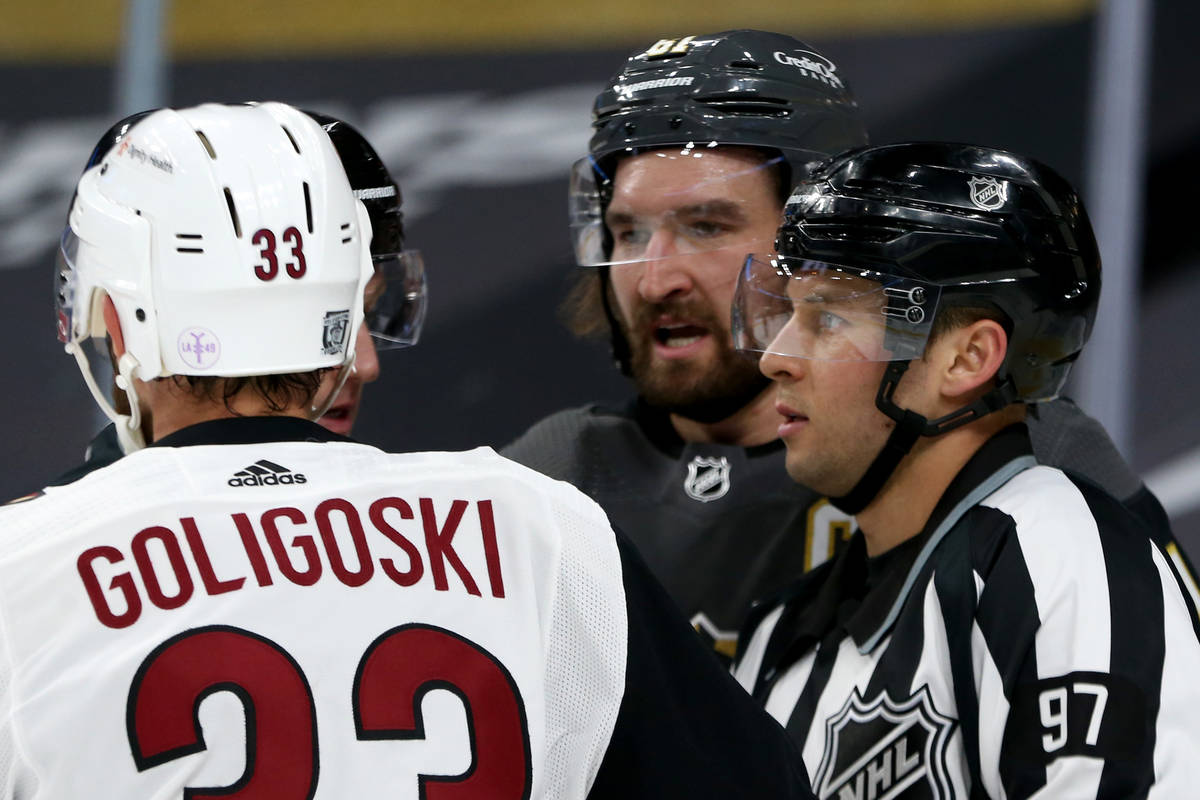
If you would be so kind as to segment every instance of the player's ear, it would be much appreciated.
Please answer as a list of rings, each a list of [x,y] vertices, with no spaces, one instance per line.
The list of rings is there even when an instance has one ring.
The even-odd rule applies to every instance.
[[[960,398],[984,386],[995,376],[1003,363],[1007,350],[1007,335],[1002,325],[992,319],[981,319],[945,334],[945,357],[940,361],[944,366],[941,376],[941,390],[944,395],[951,398]]]
[[[124,340],[119,318],[113,302],[110,297],[106,295],[103,301],[103,319],[111,341],[114,361],[118,360],[125,352]]]

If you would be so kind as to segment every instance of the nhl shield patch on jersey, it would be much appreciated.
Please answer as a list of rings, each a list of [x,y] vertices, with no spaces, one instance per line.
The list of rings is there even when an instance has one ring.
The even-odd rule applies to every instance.
[[[702,502],[710,502],[724,496],[730,490],[730,465],[726,457],[716,458],[697,456],[688,464],[688,474],[684,483],[685,493],[693,499]]]
[[[926,685],[915,694],[899,703],[893,701],[885,690],[868,703],[855,690],[840,711],[826,721],[825,750],[813,785],[818,798],[840,800],[861,800],[865,798],[903,798],[907,800],[947,800],[954,797],[946,764],[947,745],[955,724],[954,720],[939,713],[933,704]]]

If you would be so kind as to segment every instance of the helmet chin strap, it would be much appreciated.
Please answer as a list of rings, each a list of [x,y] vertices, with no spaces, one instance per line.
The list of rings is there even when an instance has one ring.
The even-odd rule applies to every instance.
[[[608,322],[610,331],[610,341],[611,355],[615,365],[623,376],[632,378],[632,371],[630,347],[621,329],[609,298],[610,266],[601,266],[599,268],[600,295],[603,311]]]
[[[1017,392],[1011,378],[1006,378],[974,402],[932,421],[913,411],[901,408],[893,402],[893,395],[903,375],[909,367],[910,360],[889,362],[877,392],[876,407],[894,421],[896,425],[883,447],[854,487],[842,497],[829,498],[831,504],[847,514],[858,514],[874,500],[900,463],[921,436],[937,436],[1004,408],[1017,401]]]
[[[116,386],[126,394],[131,412],[128,416],[118,413],[98,386],[85,351],[80,340],[69,342],[65,347],[66,351],[74,356],[87,386],[100,409],[113,424],[123,453],[128,454],[145,447],[145,441],[141,426],[141,413],[132,375],[138,364],[137,360],[129,353],[122,354],[117,365],[118,373],[115,379]]]

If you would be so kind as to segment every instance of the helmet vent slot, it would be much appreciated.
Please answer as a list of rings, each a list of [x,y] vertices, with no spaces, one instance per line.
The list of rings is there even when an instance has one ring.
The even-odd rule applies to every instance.
[[[239,217],[236,208],[230,189],[225,186],[224,194],[236,237],[240,239],[242,235]]]
[[[210,141],[204,133],[203,131],[197,129],[195,132],[211,159],[215,161],[217,157],[214,149]]]
[[[727,94],[723,95],[713,95],[697,98],[697,102],[723,114],[784,117],[790,115],[791,111],[786,100],[760,96],[749,98],[743,96]]]
[[[303,182],[302,185],[305,204],[307,230],[309,234],[313,234],[313,213],[310,192],[310,188],[308,182]]]
[[[340,226],[343,232],[349,232],[351,227],[351,223],[345,223]],[[353,234],[349,233],[346,237],[342,239],[342,243],[350,243],[353,239]]]
[[[203,248],[198,246],[183,246],[186,245],[199,245],[204,237],[200,234],[193,234],[177,233],[176,238],[184,241],[177,245],[176,250],[180,253],[204,253]]]
[[[763,65],[755,61],[748,59],[734,60],[727,65],[731,68],[736,68],[760,70],[764,69]]]
[[[867,192],[890,196],[894,194],[909,195],[914,190],[919,190],[923,188],[920,184],[895,180],[879,179],[848,178],[845,182],[846,187],[860,190]]]
[[[896,227],[878,226],[868,227],[861,225],[842,225],[836,224],[818,225],[808,224],[804,226],[805,234],[811,239],[815,240],[864,242],[875,244],[886,244],[903,235],[905,231]]]
[[[289,129],[285,126],[281,125],[281,127],[297,154],[301,154],[301,150],[297,142]]]

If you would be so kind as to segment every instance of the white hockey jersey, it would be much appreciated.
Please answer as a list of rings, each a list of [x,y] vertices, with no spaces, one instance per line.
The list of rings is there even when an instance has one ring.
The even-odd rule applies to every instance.
[[[486,797],[583,796],[592,782],[615,722],[624,683],[626,624],[618,550],[603,513],[581,495],[486,451],[390,455],[355,443],[301,441],[146,449],[77,482],[0,512],[0,645],[8,790],[50,797],[157,797],[228,787],[254,797],[265,786],[277,797],[418,797],[419,785],[449,782],[487,788]]]
[[[69,484],[0,510],[0,798],[415,798],[572,798],[590,796],[652,797],[676,783],[692,796],[744,788],[750,796],[810,796],[785,735],[707,656],[592,501],[577,491],[482,449],[464,453],[390,454],[337,437],[302,419],[238,418],[195,425]],[[763,777],[744,781],[741,768],[761,752]],[[724,741],[760,742],[745,758]],[[688,702],[698,691],[711,698],[702,709]],[[650,760],[648,739],[666,743]]]

